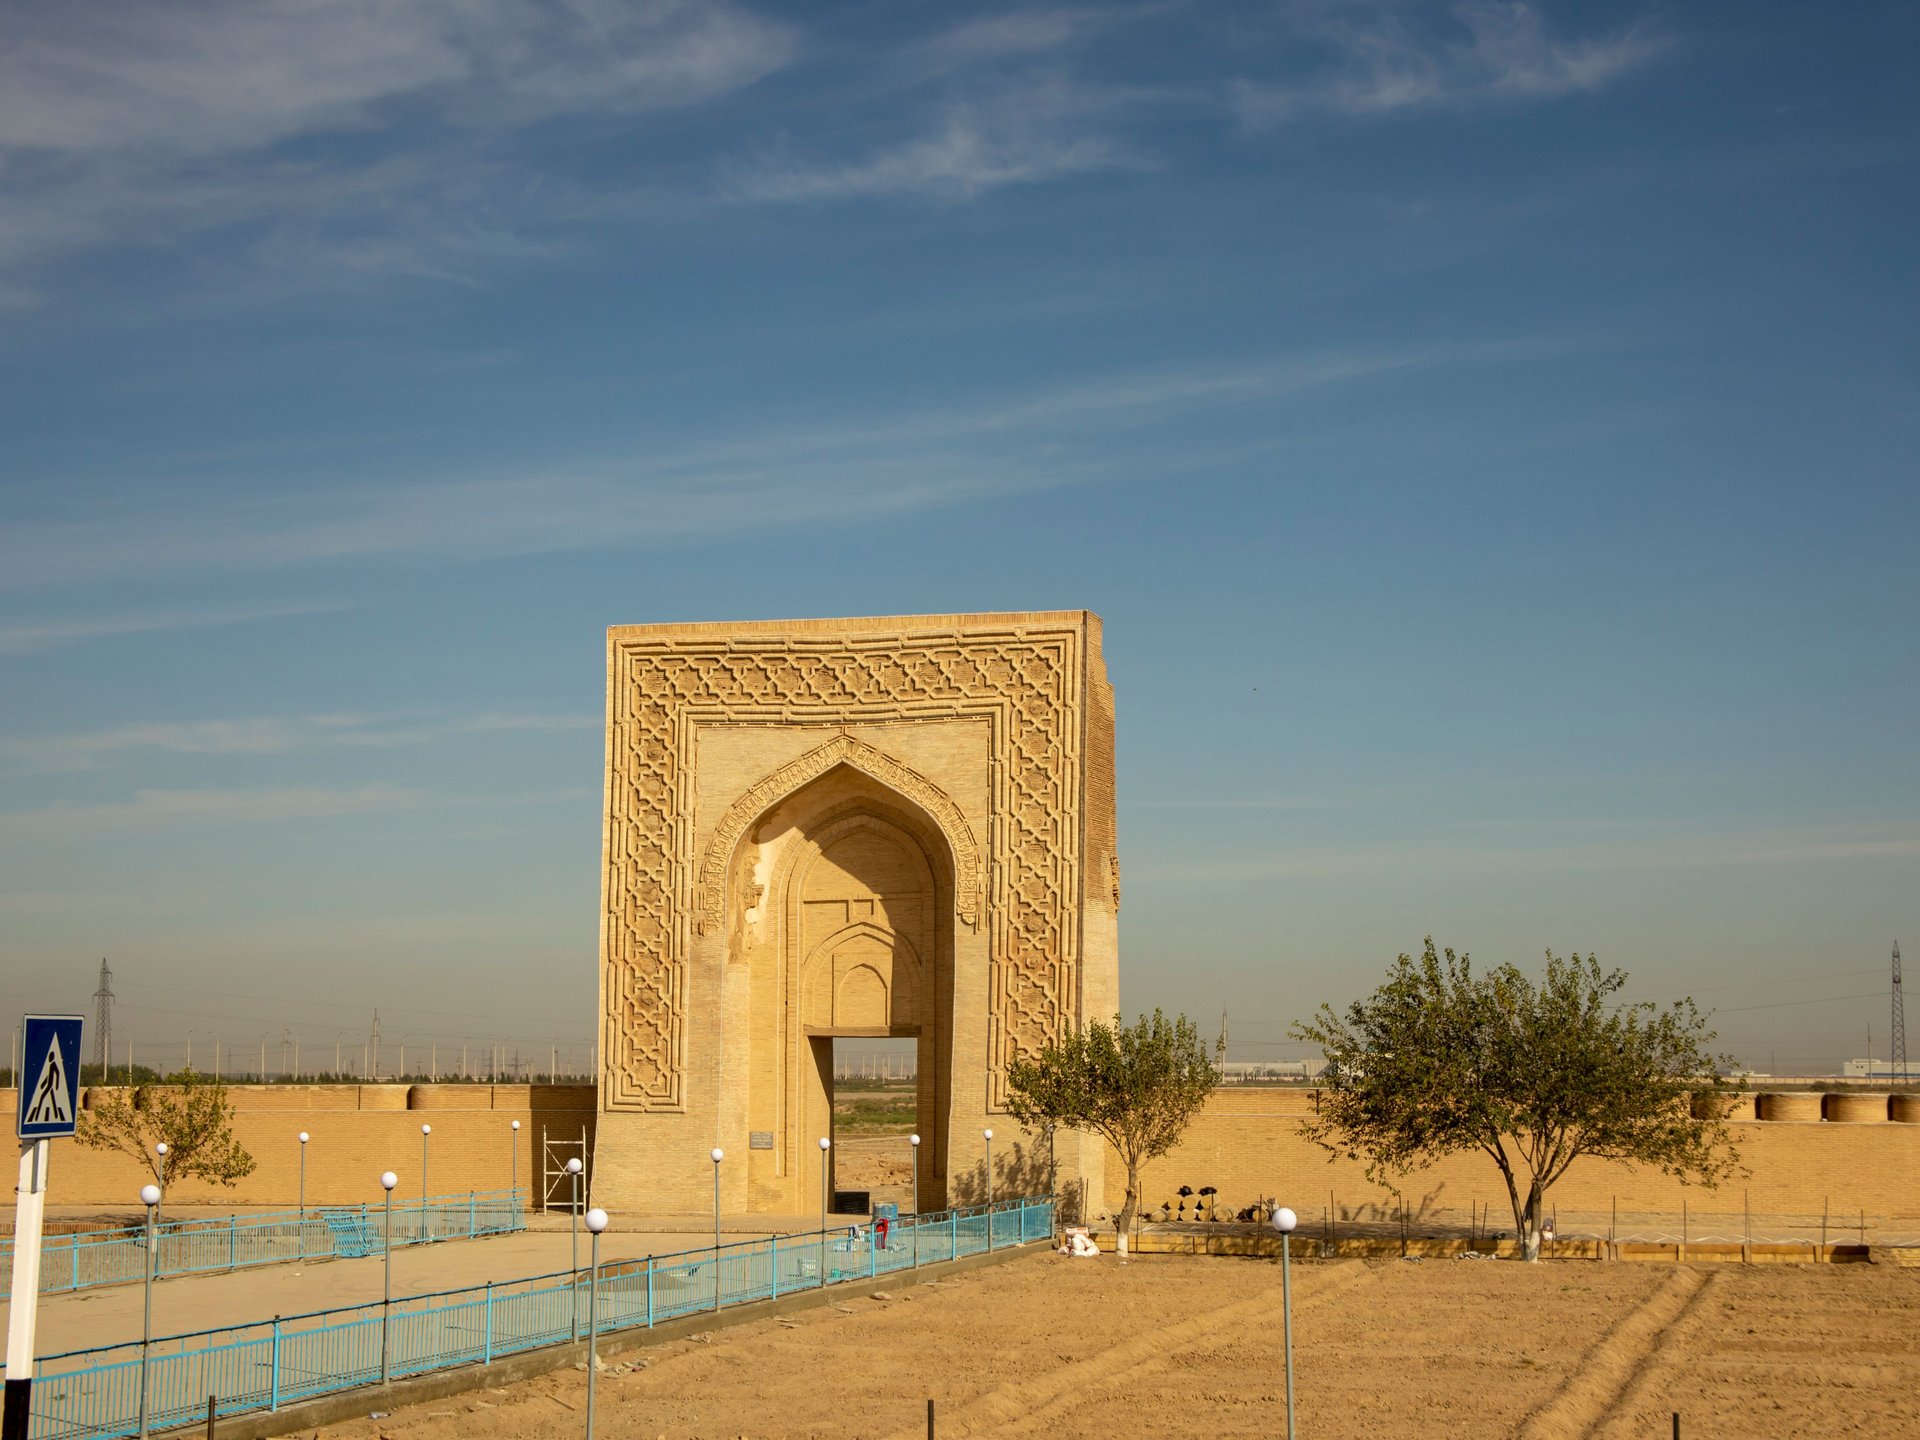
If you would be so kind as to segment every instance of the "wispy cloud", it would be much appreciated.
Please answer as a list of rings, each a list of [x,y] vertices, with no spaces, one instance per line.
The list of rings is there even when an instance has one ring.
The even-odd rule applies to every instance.
[[[13,9],[0,64],[0,307],[32,305],[41,265],[99,246],[197,243],[220,251],[218,293],[229,303],[291,288],[355,288],[403,277],[476,285],[503,266],[564,256],[634,218],[702,214],[715,204],[826,202],[889,196],[959,202],[1031,185],[1168,164],[1139,118],[1171,103],[1219,110],[1219,56],[1119,75],[1099,46],[1106,33],[1165,17],[1166,4],[1031,7],[931,26],[895,42],[850,45],[838,53],[848,111],[821,105],[836,81],[816,75],[677,129],[673,157],[650,156],[643,142],[650,114],[690,110],[821,58],[795,25],[724,0],[212,0],[195,5],[79,0]],[[1646,23],[1596,36],[1558,36],[1530,4],[1475,3],[1453,10],[1443,30],[1421,11],[1389,6],[1283,12],[1287,44],[1312,55],[1307,73],[1235,84],[1230,106],[1246,129],[1266,128],[1303,115],[1388,113],[1412,107],[1548,98],[1598,90],[1649,62],[1668,42]],[[620,164],[612,178],[602,166],[617,135]],[[194,246],[178,283],[193,284]]]
[[[716,0],[612,0],[594,6],[526,0],[347,0],[318,6],[293,0],[220,0],[194,5],[149,4],[139,0],[85,0],[71,5],[15,7],[0,56],[0,160],[9,198],[0,216],[0,262],[33,260],[133,232],[150,239],[248,223],[309,228],[307,241],[345,265],[430,268],[463,242],[490,251],[526,245],[506,198],[535,184],[531,169],[503,174],[488,142],[516,128],[565,117],[623,118],[697,103],[750,85],[790,62],[799,38],[794,28]]]
[[[343,715],[314,715],[127,724],[90,731],[42,737],[0,737],[0,763],[16,773],[58,773],[99,769],[153,753],[224,757],[275,755],[317,748],[391,748],[440,742],[454,736],[530,731],[598,731],[604,720],[599,715],[526,714],[501,713],[429,719]]]
[[[1095,135],[1066,136],[1011,129],[976,116],[949,118],[939,130],[850,161],[829,163],[798,160],[779,152],[766,153],[751,163],[733,166],[725,183],[728,192],[745,201],[790,202],[900,195],[969,199],[989,190],[1096,171],[1135,167],[1145,163],[1106,137]]]
[[[632,113],[687,104],[749,84],[788,62],[797,37],[791,27],[750,14],[721,0],[613,0],[592,6],[523,0],[343,0],[320,6],[293,0],[219,0],[184,7],[131,0],[83,0],[77,4],[18,8],[9,19],[9,45],[0,55],[0,148],[29,157],[105,154],[197,156],[260,151],[290,138],[316,134],[378,131],[395,105],[416,101],[444,119],[474,127],[582,111]]]
[[[129,800],[86,805],[64,804],[29,810],[0,812],[0,838],[40,840],[86,833],[142,831],[209,826],[260,824],[361,815],[407,809],[427,802],[423,792],[378,784],[344,788],[312,787],[270,787],[234,789],[140,790]]]
[[[110,891],[24,891],[0,892],[0,915],[24,925],[34,921],[56,922],[60,934],[71,934],[73,924],[85,925],[89,916],[96,925],[103,918],[138,921],[149,925],[156,919],[185,915],[207,904],[216,893],[210,888],[188,889],[172,886],[149,889],[121,888]]]
[[[869,51],[846,92],[852,114],[823,141],[789,136],[754,143],[721,167],[719,193],[731,202],[821,202],[889,196],[950,202],[970,201],[998,190],[1105,172],[1159,168],[1134,120],[1166,105],[1217,108],[1206,85],[1115,79],[1092,60],[1101,35],[1134,26],[1167,8],[1158,4],[1117,4],[1102,6],[1035,6],[976,16]]]
[[[1194,98],[1183,91],[1103,83],[1052,72],[974,81],[918,119],[913,133],[854,154],[824,159],[799,152],[790,142],[766,148],[725,167],[721,191],[736,201],[793,202],[893,195],[965,200],[999,188],[1103,171],[1151,169],[1159,162],[1122,133],[1121,120],[1134,112]]]
[[[1375,844],[1304,844],[1271,851],[1137,865],[1129,878],[1207,884],[1273,879],[1372,879],[1383,885],[1399,885],[1417,877],[1472,876],[1484,883],[1505,876],[1899,860],[1920,857],[1920,824],[1897,822],[1715,829],[1690,826],[1605,822],[1589,826],[1548,825],[1540,832],[1502,845],[1446,833],[1414,840],[1385,840]]]
[[[1229,97],[1242,124],[1252,131],[1316,115],[1380,116],[1414,108],[1545,100],[1598,91],[1646,65],[1669,47],[1667,37],[1645,22],[1597,37],[1560,38],[1550,34],[1538,9],[1525,3],[1477,3],[1452,8],[1452,34],[1435,35],[1407,16],[1386,7],[1355,20],[1346,11],[1308,30],[1322,61],[1300,79],[1237,82]]]
[[[985,60],[1030,56],[1054,51],[1096,30],[1112,24],[1124,13],[1119,7],[1094,8],[1036,7],[968,20],[934,35],[914,47],[916,53],[943,68]]]
[[[470,559],[656,543],[740,528],[816,524],[822,514],[899,515],[1077,483],[1114,473],[1109,442],[1116,428],[1141,431],[1217,407],[1274,401],[1440,363],[1472,363],[1531,353],[1528,347],[1494,344],[1306,354],[1226,365],[1104,376],[1033,395],[892,416],[882,423],[779,432],[680,452],[604,460],[563,469],[428,483],[314,487],[295,494],[213,501],[192,491],[150,496],[145,508],[15,523],[0,530],[0,586],[64,585],[104,576],[124,580],[190,573],[230,573],[383,558]]]
[[[188,610],[162,610],[0,622],[0,656],[30,655],[92,640],[226,626],[333,613],[352,608],[340,603],[291,603]]]
[[[1279,797],[1275,798],[1216,799],[1196,798],[1189,799],[1128,801],[1123,803],[1127,810],[1182,810],[1280,812],[1313,811],[1330,808],[1331,801],[1301,797]]]

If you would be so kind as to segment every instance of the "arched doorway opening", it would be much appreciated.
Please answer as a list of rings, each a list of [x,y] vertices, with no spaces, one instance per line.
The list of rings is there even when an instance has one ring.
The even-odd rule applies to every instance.
[[[728,867],[726,963],[734,1001],[722,1048],[751,1142],[747,1155],[747,1203],[754,1210],[808,1215],[819,1208],[823,1178],[833,1188],[843,1146],[822,1154],[817,1141],[835,1135],[834,1043],[854,1038],[911,1042],[914,1048],[913,1127],[924,1139],[917,1153],[921,1207],[938,1209],[946,1200],[955,999],[955,862],[939,821],[900,791],[853,766],[842,763],[774,802],[745,827]]]

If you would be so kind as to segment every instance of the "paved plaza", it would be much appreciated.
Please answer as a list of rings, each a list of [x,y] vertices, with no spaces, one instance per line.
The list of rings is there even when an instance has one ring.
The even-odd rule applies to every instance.
[[[154,1334],[181,1334],[379,1301],[383,1289],[382,1258],[378,1256],[273,1265],[239,1271],[160,1280],[154,1287]],[[573,1245],[565,1217],[537,1216],[537,1228],[518,1234],[397,1248],[392,1257],[395,1297],[566,1271]],[[141,1338],[142,1286],[129,1283],[41,1297],[36,1348],[41,1357]],[[602,1261],[672,1254],[700,1248],[711,1237],[710,1222],[688,1217],[655,1218],[643,1229],[611,1228],[602,1239]],[[724,1231],[728,1244],[817,1227],[818,1218],[756,1216]],[[590,1248],[583,1228],[579,1246],[580,1264],[586,1266]]]

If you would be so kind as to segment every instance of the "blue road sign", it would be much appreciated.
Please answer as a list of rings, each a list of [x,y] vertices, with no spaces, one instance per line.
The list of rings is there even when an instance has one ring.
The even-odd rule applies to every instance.
[[[77,1121],[82,1025],[81,1016],[28,1016],[24,1017],[24,1040],[19,1088],[18,1135],[24,1140],[74,1135]]]

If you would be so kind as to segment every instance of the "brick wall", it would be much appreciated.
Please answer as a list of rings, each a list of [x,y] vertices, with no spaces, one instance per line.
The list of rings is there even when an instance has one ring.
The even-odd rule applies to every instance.
[[[1748,1202],[1756,1213],[1864,1212],[1877,1217],[1920,1217],[1920,1124],[1880,1120],[1733,1121],[1728,1128],[1749,1174],[1712,1191],[1680,1184],[1650,1169],[1594,1160],[1578,1160],[1550,1194],[1559,1210],[1680,1212],[1683,1201],[1694,1211],[1738,1211]],[[1218,1187],[1222,1207],[1239,1208],[1261,1197],[1277,1197],[1306,1216],[1320,1216],[1330,1199],[1347,1217],[1374,1206],[1390,1214],[1396,1203],[1392,1192],[1367,1180],[1361,1163],[1336,1158],[1299,1136],[1297,1128],[1314,1103],[1309,1090],[1219,1089],[1173,1153],[1145,1168],[1143,1201],[1152,1207],[1172,1198],[1180,1185]],[[1442,1210],[1466,1215],[1472,1205],[1491,1203],[1496,1225],[1511,1209],[1493,1161],[1477,1153],[1457,1155],[1400,1182],[1407,1206],[1414,1215]],[[1124,1197],[1125,1171],[1108,1167],[1107,1206],[1117,1209]],[[1884,1096],[1879,1105],[1827,1106],[1828,1114],[1888,1115]],[[1920,1119],[1920,1107],[1899,1106],[1893,1112]]]
[[[308,1131],[306,1193],[308,1204],[357,1203],[380,1200],[379,1174],[390,1168],[400,1177],[396,1196],[413,1199],[420,1194],[421,1124],[431,1124],[428,1184],[434,1194],[507,1189],[517,1159],[519,1184],[530,1191],[538,1171],[541,1132],[578,1142],[584,1125],[591,1145],[595,1115],[593,1087],[556,1085],[399,1085],[235,1086],[227,1091],[235,1109],[234,1134],[256,1160],[253,1172],[231,1189],[192,1179],[168,1184],[171,1203],[292,1207],[299,1197],[300,1131]],[[49,1204],[138,1207],[137,1193],[151,1177],[131,1158],[58,1140],[51,1154]],[[0,1090],[0,1105],[17,1108],[15,1092]],[[83,1109],[102,1091],[84,1092]]]
[[[310,1204],[378,1201],[380,1170],[395,1169],[403,1198],[419,1195],[420,1124],[431,1123],[429,1187],[436,1193],[507,1188],[516,1141],[519,1183],[530,1190],[538,1173],[541,1128],[556,1140],[595,1132],[592,1086],[498,1085],[234,1086],[235,1131],[257,1162],[253,1173],[231,1190],[190,1180],[169,1186],[171,1201],[184,1204],[290,1207],[298,1198],[299,1130],[309,1131],[307,1193]],[[1729,1128],[1750,1174],[1713,1191],[1681,1185],[1651,1170],[1592,1160],[1577,1161],[1551,1197],[1560,1210],[1679,1212],[1683,1201],[1694,1210],[1781,1212],[1920,1218],[1920,1123],[1840,1119],[1793,1121],[1735,1120]],[[1393,1192],[1367,1181],[1360,1163],[1333,1158],[1298,1135],[1298,1124],[1312,1109],[1311,1091],[1251,1088],[1218,1090],[1173,1154],[1146,1167],[1143,1199],[1151,1206],[1172,1198],[1180,1185],[1218,1187],[1222,1205],[1235,1208],[1269,1195],[1317,1217],[1331,1196],[1342,1215],[1393,1212]],[[130,1158],[55,1141],[49,1201],[56,1205],[132,1206],[146,1176]],[[1460,1154],[1401,1182],[1407,1204],[1415,1216],[1491,1204],[1497,1225],[1508,1201],[1490,1160]],[[1124,1172],[1108,1166],[1106,1204],[1117,1208],[1124,1193]],[[1889,1113],[1876,1106],[1827,1105],[1832,1115]],[[1006,1148],[996,1141],[996,1161],[1018,1149],[1013,1127],[1007,1125]],[[1920,1105],[1894,1103],[1891,1113],[1920,1120]],[[0,1106],[15,1107],[14,1091],[0,1091]]]

